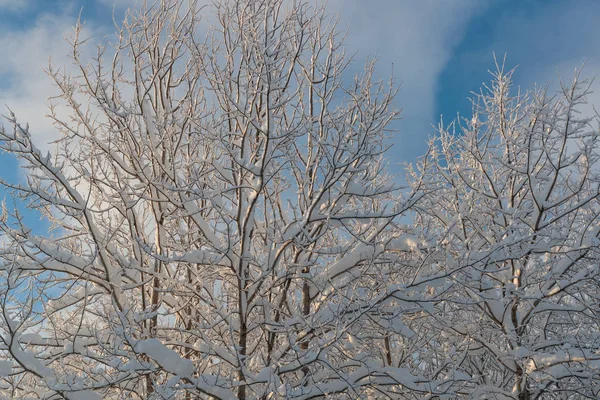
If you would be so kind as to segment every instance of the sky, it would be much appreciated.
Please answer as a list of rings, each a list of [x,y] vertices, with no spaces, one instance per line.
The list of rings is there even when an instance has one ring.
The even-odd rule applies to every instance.
[[[566,79],[585,62],[583,75],[593,79],[600,67],[600,28],[597,22],[600,11],[600,0],[328,0],[329,13],[339,15],[341,29],[348,29],[346,44],[347,52],[354,55],[354,67],[358,72],[367,58],[378,57],[377,71],[384,80],[392,74],[402,86],[396,104],[403,109],[402,120],[393,123],[393,146],[388,155],[392,170],[400,172],[402,162],[413,162],[425,152],[427,138],[433,134],[442,114],[445,122],[450,122],[458,113],[467,116],[471,108],[468,98],[490,79],[489,70],[494,68],[493,53],[502,58],[506,53],[507,67],[517,67],[514,82],[524,88],[557,80],[557,74]],[[89,31],[99,38],[114,31],[113,14],[120,17],[126,8],[136,4],[132,0],[63,0],[0,0],[0,105],[4,114],[8,105],[23,122],[27,121],[39,146],[44,149],[57,136],[45,116],[47,101],[56,91],[43,72],[51,54],[53,63],[58,66],[68,64],[68,45],[64,39],[71,31],[80,13]],[[21,175],[16,160],[9,155],[0,155],[0,178],[17,181]],[[598,92],[589,99],[600,106],[600,88],[596,88]]]

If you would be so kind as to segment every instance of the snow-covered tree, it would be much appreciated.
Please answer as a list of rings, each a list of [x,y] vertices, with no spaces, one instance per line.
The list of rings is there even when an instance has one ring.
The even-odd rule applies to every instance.
[[[511,88],[512,71],[506,72],[502,64],[495,73],[493,83],[475,98],[473,117],[447,127],[443,126],[413,175],[426,194],[418,206],[415,223],[430,245],[425,266],[444,278],[431,287],[438,304],[429,316],[430,340],[420,353],[423,368],[437,371],[457,370],[469,378],[461,389],[466,398],[489,399],[562,399],[598,398],[600,391],[600,305],[599,301],[600,285],[600,208],[599,117],[580,114],[589,93],[589,83],[580,78],[579,73],[554,96],[546,86],[527,93],[515,93]]]
[[[101,44],[92,60],[82,56],[87,41],[77,24],[72,42],[74,74],[53,66],[47,71],[59,90],[48,113],[60,135],[53,153],[43,154],[33,141],[28,127],[9,111],[6,126],[0,130],[0,148],[17,156],[26,170],[25,183],[3,183],[52,225],[50,233],[40,235],[25,225],[16,209],[3,208],[0,286],[0,393],[7,398],[82,399],[315,398],[338,394],[351,397],[448,392],[446,380],[426,381],[391,356],[415,333],[405,325],[424,311],[417,270],[401,264],[414,247],[397,219],[415,203],[417,190],[402,196],[383,167],[388,123],[399,115],[393,104],[396,88],[375,79],[373,62],[354,78],[346,73],[349,64],[333,21],[310,1],[236,0],[218,2],[211,8],[203,8],[193,1],[163,0],[128,13],[114,44]],[[204,14],[213,23],[208,32],[199,32]]]
[[[578,75],[555,96],[545,87],[525,94],[511,92],[511,73],[499,67],[490,86],[475,99],[473,117],[441,129],[427,153],[409,174],[410,189],[402,192],[385,169],[389,123],[400,115],[394,105],[396,86],[377,80],[373,61],[354,77],[334,20],[310,0],[223,0],[205,8],[197,1],[161,0],[128,13],[113,42],[101,43],[92,58],[82,25],[74,27],[70,68],[49,67],[48,74],[58,89],[48,111],[59,137],[52,153],[42,154],[27,126],[9,111],[0,133],[0,149],[17,156],[26,172],[22,183],[2,182],[16,201],[3,203],[0,228],[0,397],[46,399],[252,399],[256,398],[537,399],[597,398],[600,394],[599,157],[598,116],[581,116],[590,87]],[[20,201],[52,225],[49,233],[27,226],[18,210]]]

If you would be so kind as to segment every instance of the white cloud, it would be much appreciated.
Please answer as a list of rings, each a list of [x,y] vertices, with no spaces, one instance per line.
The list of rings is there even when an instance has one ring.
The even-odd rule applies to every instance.
[[[54,62],[59,66],[67,63],[68,46],[63,37],[70,31],[73,21],[69,18],[62,16],[44,15],[29,29],[21,31],[13,31],[3,32],[0,37],[0,52],[8,55],[0,65],[0,104],[8,106],[17,116],[22,123],[28,122],[31,128],[39,142],[47,142],[52,136],[52,128],[50,123],[44,116],[47,111],[47,99],[57,93],[49,79],[42,70],[48,66],[49,57],[52,53]]]
[[[0,54],[9,54],[0,65],[0,114],[7,115],[7,107],[15,114],[22,125],[28,124],[35,142],[41,150],[46,151],[55,148],[49,143],[58,138],[58,134],[52,125],[51,119],[47,118],[49,99],[59,93],[50,77],[45,72],[51,62],[54,68],[60,68],[69,72],[73,69],[72,61],[69,56],[72,50],[66,39],[73,35],[73,26],[76,22],[76,17],[69,15],[59,15],[46,13],[38,16],[34,23],[27,29],[0,32]],[[87,23],[84,32],[84,36],[88,36],[96,29],[93,24]],[[88,46],[85,51],[94,51],[94,46]]]
[[[30,0],[0,0],[0,11],[11,11],[22,10],[28,8],[30,4]]]
[[[330,0],[328,7],[331,12],[340,14],[340,29],[350,26],[347,44],[350,55],[356,52],[357,68],[365,58],[375,55],[379,57],[378,71],[383,79],[389,78],[394,64],[394,74],[402,83],[402,89],[398,98],[398,105],[404,108],[403,120],[398,126],[401,132],[396,139],[393,161],[401,161],[423,153],[425,140],[432,131],[430,127],[435,121],[434,108],[438,77],[451,56],[454,48],[461,40],[466,25],[472,17],[486,7],[476,0],[463,0],[459,2],[417,2],[409,0],[381,0],[370,2],[359,0]],[[15,111],[22,121],[28,121],[40,142],[45,142],[54,138],[52,126],[44,116],[47,111],[47,98],[57,92],[41,69],[48,65],[48,56],[51,52],[55,65],[69,64],[68,45],[63,38],[71,32],[71,27],[75,21],[73,16],[45,14],[39,16],[30,29],[4,32],[0,38],[0,53],[10,54],[0,66],[0,90],[0,104],[7,104]],[[95,0],[109,7],[116,3],[121,9],[137,4],[139,0]],[[0,5],[8,2],[0,0]]]
[[[396,135],[395,146],[392,151],[392,161],[412,160],[424,152],[426,139],[432,132],[431,125],[435,123],[435,100],[439,75],[452,55],[454,49],[462,39],[469,20],[486,9],[492,3],[473,0],[465,0],[450,2],[417,1],[405,0],[382,0],[369,2],[361,0],[331,0],[329,4],[330,9],[339,13],[341,18],[341,28],[350,25],[347,42],[350,52],[356,52],[359,60],[375,54],[379,57],[379,70],[383,79],[390,75],[393,62],[394,75],[402,81],[402,87],[398,99],[399,106],[403,107],[403,120],[398,125],[400,132]]]

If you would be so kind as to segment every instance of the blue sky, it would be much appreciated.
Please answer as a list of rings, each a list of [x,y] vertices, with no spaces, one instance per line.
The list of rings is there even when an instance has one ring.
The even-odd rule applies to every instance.
[[[600,29],[598,23],[600,0],[328,0],[329,11],[340,15],[340,27],[349,29],[346,43],[348,52],[355,55],[357,71],[368,56],[378,56],[380,77],[388,78],[393,68],[394,74],[403,85],[397,103],[403,110],[403,119],[393,126],[397,131],[389,157],[395,171],[401,171],[397,164],[403,161],[411,162],[425,151],[425,143],[442,113],[447,123],[459,113],[468,114],[471,108],[467,98],[490,78],[487,71],[493,68],[493,51],[501,57],[507,52],[507,66],[517,66],[516,83],[526,88],[538,83],[557,80],[557,72],[568,78],[574,69],[586,61],[584,76],[593,77],[600,66]],[[69,33],[82,7],[88,28],[100,36],[112,32],[113,0],[0,0],[0,104],[10,106],[22,120],[30,123],[40,147],[56,137],[49,122],[44,118],[46,99],[55,92],[42,70],[51,52],[55,65],[68,64],[68,47],[63,38]],[[7,179],[18,179],[16,160],[0,155],[0,174]],[[133,0],[117,0],[116,13],[120,16],[125,8],[134,4]],[[600,96],[592,95],[593,101],[600,105]]]

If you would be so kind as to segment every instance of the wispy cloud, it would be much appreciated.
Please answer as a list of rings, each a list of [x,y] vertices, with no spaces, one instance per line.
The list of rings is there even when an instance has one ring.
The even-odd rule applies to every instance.
[[[9,11],[23,10],[29,7],[31,4],[29,0],[0,0],[0,11],[4,12]]]
[[[483,12],[492,3],[473,0],[466,0],[451,2],[440,2],[400,0],[382,0],[375,2],[368,2],[360,0],[331,0],[330,5],[331,10],[340,14],[342,24],[349,25],[348,47],[351,52],[357,52],[357,58],[363,59],[371,55],[379,56],[379,70],[383,79],[393,73],[403,84],[398,99],[399,106],[404,108],[403,119],[397,126],[399,132],[396,137],[396,144],[391,154],[392,161],[412,160],[424,152],[426,139],[432,132],[431,126],[435,119],[435,99],[439,74],[451,57],[455,47],[463,38],[465,28],[471,18]]]
[[[558,80],[569,81],[573,79],[574,69],[584,66],[581,78],[593,78],[600,72],[600,27],[597,22],[600,14],[600,2],[593,0],[579,1],[576,6],[570,2],[557,2],[548,7],[539,8],[530,14],[520,14],[511,19],[505,14],[502,28],[495,36],[496,40],[492,45],[495,49],[506,51],[511,61],[519,65],[520,85],[529,86],[534,83],[542,84],[552,82],[551,88],[558,91]],[[588,98],[590,104],[584,111],[589,114],[593,112],[591,105],[600,106],[600,81],[596,80],[591,88],[594,92]]]
[[[71,64],[69,57],[69,45],[64,38],[72,34],[72,28],[75,22],[72,16],[68,15],[47,14],[37,15],[35,23],[29,28],[22,30],[6,30],[0,33],[0,53],[8,55],[0,65],[0,104],[2,108],[2,115],[7,113],[7,107],[14,112],[23,124],[28,123],[35,140],[41,148],[48,149],[47,143],[57,138],[55,132],[49,119],[45,117],[48,111],[48,99],[58,93],[51,80],[44,72],[51,59],[53,65],[64,68]]]
[[[600,45],[600,28],[597,23],[597,17],[600,13],[600,2],[593,0],[580,0],[575,6],[573,2],[549,1],[543,3],[510,1],[498,2],[487,10],[477,21],[477,28],[484,28],[479,31],[470,27],[469,35],[476,36],[465,40],[449,62],[453,69],[445,72],[445,87],[443,111],[447,113],[454,111],[451,106],[457,106],[446,98],[453,95],[464,106],[464,97],[468,96],[469,91],[478,89],[483,82],[491,78],[485,71],[493,67],[492,52],[500,58],[507,54],[507,67],[519,66],[514,76],[518,85],[528,89],[534,84],[557,83],[557,71],[563,79],[571,79],[574,68],[586,63],[583,73],[586,77],[594,76],[600,68],[600,54],[597,50]]]
[[[404,108],[404,120],[396,126],[400,131],[396,139],[397,144],[392,153],[392,161],[396,162],[413,158],[424,150],[426,137],[432,132],[430,126],[435,119],[434,110],[438,75],[452,55],[454,47],[461,41],[465,26],[471,18],[484,10],[486,6],[476,0],[465,0],[458,2],[418,2],[407,0],[380,0],[376,2],[366,2],[362,0],[329,0],[329,11],[340,15],[340,29],[350,28],[347,42],[348,52],[356,55],[358,65],[368,57],[376,55],[379,59],[378,71],[385,80],[393,73],[403,85],[398,100],[398,105]],[[42,71],[42,67],[47,66],[50,53],[56,65],[69,64],[68,47],[64,40],[75,21],[74,11],[67,15],[59,15],[48,13],[30,16],[36,20],[30,27],[17,31],[5,30],[0,38],[0,52],[11,55],[0,67],[0,104],[8,104],[20,117],[23,121],[28,120],[40,141],[46,142],[52,138],[52,127],[45,117],[47,98],[57,92]],[[96,4],[106,6],[109,10],[114,4],[121,10],[140,2],[136,0],[127,0],[116,2],[112,0],[94,0]],[[72,11],[78,8],[72,3]],[[8,2],[0,0],[0,5]],[[97,22],[88,20],[88,24]]]

